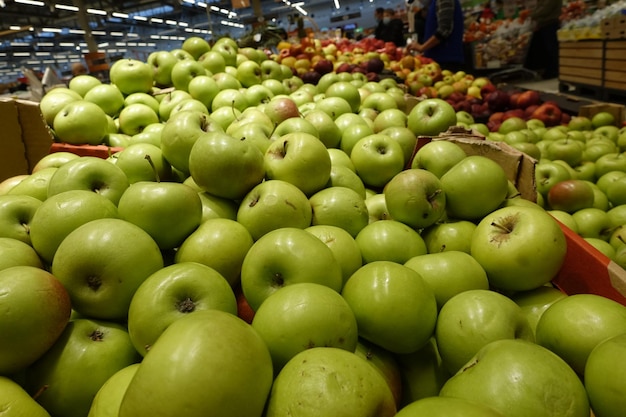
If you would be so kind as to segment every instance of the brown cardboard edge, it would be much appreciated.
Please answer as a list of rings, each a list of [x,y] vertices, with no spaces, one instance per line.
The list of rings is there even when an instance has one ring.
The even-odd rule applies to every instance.
[[[22,139],[23,133],[19,121],[19,112],[17,104],[13,98],[0,98],[0,123],[2,126],[2,134],[0,137],[0,145],[1,149],[0,156],[0,181],[4,180],[17,175],[29,174],[25,145]]]

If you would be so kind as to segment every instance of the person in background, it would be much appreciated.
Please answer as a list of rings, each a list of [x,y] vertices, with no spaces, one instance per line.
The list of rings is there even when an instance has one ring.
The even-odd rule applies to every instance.
[[[395,11],[392,9],[384,9],[382,21],[380,26],[382,25],[380,31],[377,31],[376,38],[387,42],[393,42],[397,46],[404,46],[406,42],[404,35],[404,26],[401,20],[395,16]]]
[[[426,9],[423,5],[422,1],[418,0],[406,0],[408,27],[409,34],[412,39],[420,42],[424,42],[424,34],[426,13]]]
[[[544,0],[537,2],[530,15],[532,20],[533,30],[532,38],[527,52],[526,63],[527,68],[541,73],[543,79],[557,78],[559,71],[559,45],[557,33],[560,27],[560,22],[559,18],[563,5],[563,0]]]
[[[379,7],[375,9],[374,16],[377,23],[377,25],[374,32],[374,37],[377,39],[381,39],[382,33],[384,29],[383,18],[384,12],[384,8],[380,7]]]
[[[72,64],[71,69],[72,76],[83,75],[88,73],[87,69],[83,64],[79,62],[76,62]]]
[[[459,0],[431,0],[428,10],[424,34],[424,42],[410,42],[407,47],[409,51],[417,51],[425,56],[434,60],[440,64],[442,68],[455,72],[464,69],[464,48],[463,44],[464,22],[464,18],[462,9]]]

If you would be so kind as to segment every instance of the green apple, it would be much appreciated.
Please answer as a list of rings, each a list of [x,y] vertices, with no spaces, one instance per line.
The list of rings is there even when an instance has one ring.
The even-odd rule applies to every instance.
[[[210,309],[220,310],[236,315],[237,311],[236,299],[232,288],[223,276],[216,270],[200,263],[182,261],[168,266],[153,273],[141,284],[135,293],[130,304],[128,314],[128,331],[132,342],[135,348],[142,356],[146,355],[165,329],[177,320],[187,315]]]
[[[426,245],[418,232],[405,224],[392,219],[373,221],[363,228],[357,235],[355,239],[361,250],[364,264],[376,261],[388,261],[403,264],[411,258],[415,256],[423,255],[427,253]]]
[[[37,395],[37,401],[53,415],[61,415],[70,417],[87,416],[94,397],[103,384],[116,372],[138,361],[139,357],[132,344],[125,326],[117,323],[80,318],[69,322],[56,342],[40,359],[27,369],[25,378],[27,390],[31,395]]]
[[[331,169],[330,178],[326,186],[327,187],[345,187],[353,190],[364,199],[366,195],[366,190],[363,182],[353,169],[343,165],[333,165],[332,160],[331,161]],[[348,159],[351,165],[353,163]]]
[[[235,66],[236,62],[237,54],[239,49],[237,43],[234,39],[226,37],[221,37],[214,43],[211,49],[213,51],[220,53],[223,57],[227,66]]]
[[[217,83],[220,90],[229,89],[238,89],[242,88],[240,81],[233,75],[225,71],[223,72],[214,73],[212,77],[214,78]]]
[[[109,75],[111,83],[116,85],[123,94],[127,95],[138,92],[150,93],[152,89],[154,76],[152,65],[140,60],[131,58],[125,58],[114,62],[109,71]]]
[[[302,282],[282,287],[267,297],[256,311],[251,325],[259,334],[267,345],[272,357],[275,375],[279,373],[285,364],[301,351],[318,346],[323,347],[334,347],[354,352],[357,346],[358,336],[356,319],[350,307],[344,298],[334,290],[324,285],[308,282]]]
[[[214,78],[206,74],[204,75],[197,75],[188,82],[187,90],[191,97],[192,98],[201,102],[207,109],[211,109],[212,102],[219,91],[218,85]]]
[[[152,107],[142,103],[133,103],[123,107],[118,118],[120,131],[123,133],[131,136],[142,132],[146,126],[159,122],[159,116]]]
[[[557,301],[567,296],[564,292],[550,285],[546,285],[527,291],[518,292],[510,296],[513,301],[521,307],[529,323],[534,334],[535,334],[537,323],[545,310]]]
[[[491,286],[505,291],[519,291],[530,290],[548,283],[560,269],[564,261],[567,250],[567,246],[564,234],[556,220],[544,210],[526,206],[511,206],[498,209],[483,218],[478,224],[472,236],[471,247],[471,254],[485,269]]]
[[[50,178],[47,189],[48,197],[70,190],[86,190],[98,193],[117,204],[122,195],[129,185],[129,181],[122,169],[111,163],[98,157],[90,156],[86,156],[70,161],[57,169]]]
[[[312,215],[311,204],[305,194],[296,186],[288,182],[280,180],[266,180],[255,187],[242,199],[237,212],[237,221],[246,227],[255,241],[270,231],[284,227],[294,227],[302,229],[310,226]]]
[[[418,272],[434,292],[438,309],[442,308],[447,301],[456,295],[469,290],[486,290],[490,288],[486,273],[482,267],[472,256],[464,252],[451,250],[437,253],[432,253],[416,256],[406,261],[404,265]]]
[[[359,336],[383,348],[395,353],[408,353],[415,352],[426,344],[434,331],[437,314],[437,308],[434,293],[417,272],[403,265],[388,261],[375,261],[365,265],[355,272],[345,285],[341,293],[354,312],[358,324]]]
[[[480,219],[500,206],[506,197],[508,190],[508,180],[504,169],[496,162],[484,156],[478,155],[472,155],[463,159],[441,176],[441,184],[446,197],[445,209],[449,217],[462,220],[475,220]]]
[[[181,46],[182,49],[187,52],[196,60],[206,52],[210,51],[211,47],[207,40],[201,37],[197,36],[191,36],[184,40]]]
[[[383,376],[362,358],[352,352],[332,347],[317,347],[298,352],[283,368],[274,381],[267,405],[266,417],[277,417],[295,413],[300,417],[327,416],[356,416],[375,415],[379,417],[390,417],[396,415],[396,408],[393,394]]]
[[[3,393],[2,400],[0,400],[0,407],[7,416],[24,417],[50,417],[50,414],[40,405],[16,382],[8,377],[0,376],[0,391]]]
[[[159,105],[159,112],[158,112],[160,121],[167,122],[170,116],[171,111],[182,101],[188,99],[193,98],[189,92],[181,90],[174,89],[173,91],[169,92],[160,100]]]
[[[43,269],[44,266],[37,252],[29,244],[17,239],[5,237],[0,237],[0,271],[15,266],[30,266]]]
[[[308,120],[304,118],[300,117],[293,117],[283,121],[277,126],[271,136],[277,139],[289,133],[301,132],[309,134],[314,136],[320,140],[319,132],[316,126]],[[324,144],[325,148],[327,146]]]
[[[48,197],[48,188],[50,180],[57,170],[59,168],[53,167],[49,167],[37,171],[27,175],[8,190],[6,195],[13,195],[26,196],[38,199],[38,200],[43,201]]]
[[[244,111],[250,104],[248,103],[246,95],[244,93],[245,90],[243,88],[239,89],[222,89],[217,93],[212,102],[210,110],[213,112],[220,108],[224,108],[225,107],[231,110],[234,109],[241,111]]]
[[[446,195],[443,191],[441,182],[437,176],[431,172],[424,169],[414,168],[402,171],[394,176],[385,186],[383,191],[387,208],[393,219],[404,223],[416,229],[421,229],[431,226],[444,216],[446,207]]]
[[[55,134],[60,141],[71,144],[85,144],[96,145],[101,144],[107,132],[108,127],[108,123],[105,111],[98,105],[86,100],[75,100],[65,105],[55,116],[52,124]]]
[[[622,413],[626,405],[625,398],[624,386],[621,382],[625,371],[623,358],[626,353],[626,334],[622,334],[607,339],[596,346],[589,355],[584,372],[584,382],[594,414],[599,417],[617,417]]]
[[[73,309],[86,316],[101,319],[121,320],[126,317],[132,296],[141,283],[150,275],[164,266],[163,257],[156,242],[141,228],[127,221],[119,219],[97,219],[84,224],[71,232],[58,247],[53,260],[51,271],[66,287],[71,298]]]
[[[324,112],[328,115],[335,121],[340,115],[347,113],[352,113],[352,108],[349,102],[345,98],[336,96],[332,97],[324,97],[315,102],[314,109],[320,110]]]
[[[542,417],[557,416],[580,417],[589,416],[590,410],[586,392],[582,383],[574,371],[559,357],[543,347],[525,340],[515,339],[504,339],[492,342],[484,347],[455,375],[450,378],[441,389],[440,396],[466,399],[487,406],[508,417],[525,417],[529,416]]]
[[[315,225],[304,229],[318,238],[330,248],[340,265],[343,279],[343,284],[345,284],[352,274],[363,265],[360,249],[354,238],[346,230],[336,226],[330,225]]]
[[[453,296],[442,306],[437,319],[435,334],[438,348],[443,364],[452,375],[456,374],[479,350],[490,342],[503,339],[522,339],[534,342],[534,336],[529,323],[520,306],[504,295],[484,288],[466,290]]]
[[[457,144],[453,142],[445,140],[433,140],[421,146],[416,152],[411,163],[411,168],[421,168],[431,172],[440,178],[452,167],[463,160],[467,155],[463,149]]]
[[[316,109],[307,113],[304,118],[315,126],[318,132],[320,140],[325,144],[327,148],[337,148],[341,139],[341,134],[332,117],[322,110]]]
[[[413,156],[417,142],[416,136],[407,127],[397,126],[390,126],[381,130],[380,133],[389,136],[400,144],[403,150],[405,158],[405,167],[410,166]],[[373,129],[376,130],[376,125]]]
[[[189,173],[189,156],[192,148],[199,136],[208,132],[223,131],[222,127],[216,123],[214,119],[201,112],[189,111],[182,111],[168,119],[161,133],[161,147],[163,154],[173,167],[185,173]]]
[[[244,226],[233,219],[225,218],[214,218],[203,221],[182,243],[176,252],[175,259],[176,263],[187,262],[193,262],[202,264],[212,268],[221,274],[234,289],[239,283],[242,263],[248,251],[254,243],[251,235]]]
[[[248,140],[239,140],[223,132],[212,132],[198,136],[189,153],[189,160],[188,164],[190,173],[197,185],[210,194],[225,198],[238,200],[242,198],[254,187],[263,181],[266,171],[262,152]]]
[[[139,367],[140,363],[134,363],[121,369],[109,377],[95,395],[87,417],[113,417],[118,415],[120,405],[126,390],[129,384]]]
[[[594,294],[575,294],[564,298],[554,303],[543,312],[537,324],[536,331],[536,342],[558,355],[576,371],[579,375],[583,376],[587,359],[592,350],[601,342],[613,336],[626,333],[626,307],[613,300]]]
[[[609,209],[607,212],[611,221],[612,227],[617,227],[622,225],[626,225],[626,205],[619,205]],[[2,201],[1,197],[0,201]]]
[[[407,127],[417,136],[435,136],[442,132],[446,131],[449,127],[456,124],[456,113],[452,105],[439,98],[429,98],[421,101],[410,110],[407,121]]]
[[[361,97],[357,87],[347,81],[340,81],[335,83],[331,84],[326,88],[324,92],[326,97],[340,97],[346,100],[350,105],[351,110],[353,113],[357,113],[361,106]]]
[[[242,62],[238,65],[236,70],[237,78],[245,89],[254,85],[260,85],[262,81],[263,72],[259,63],[252,60],[247,60]]]
[[[276,95],[268,102],[263,104],[263,110],[270,118],[275,125],[277,125],[290,118],[295,117],[300,117],[300,111],[294,100],[288,96],[284,95]]]
[[[340,123],[336,123],[341,132],[341,138],[339,144],[339,148],[349,156],[357,142],[361,139],[374,134],[373,128],[369,125],[365,123],[351,123],[345,127]],[[361,117],[352,113],[348,113],[346,115]],[[344,116],[339,116],[338,121],[343,117]],[[343,120],[348,120],[351,118],[343,118]]]
[[[41,258],[50,266],[58,247],[68,234],[80,226],[90,221],[103,218],[118,218],[118,209],[113,202],[100,194],[85,190],[69,190],[52,196],[43,202],[34,214],[30,222],[30,234],[31,244]]]
[[[42,203],[40,199],[27,195],[0,195],[0,237],[18,240],[31,246],[30,231],[30,224],[35,213]]]
[[[342,228],[354,238],[368,223],[368,212],[364,197],[360,195],[355,191],[349,188],[337,186],[332,186],[321,190],[312,195],[309,200],[312,210],[312,214],[311,225],[332,225]]]
[[[423,398],[409,404],[401,409],[396,416],[397,417],[497,417],[504,417],[504,415],[486,406],[467,399],[448,397],[431,396],[433,397]]]
[[[54,345],[62,333],[68,322],[71,310],[70,299],[68,293],[60,282],[50,273],[40,268],[32,266],[13,266],[0,271],[0,287],[4,295],[0,300],[0,308],[3,312],[4,319],[0,324],[0,329],[2,336],[0,340],[0,374],[5,375],[10,375],[23,370],[30,366]]]
[[[342,271],[338,261],[329,247],[319,239],[305,230],[291,227],[284,227],[269,232],[257,240],[249,250],[244,259],[241,272],[241,283],[244,294],[251,308],[256,311],[262,304],[264,300],[276,291],[284,286],[302,282],[319,283],[339,292],[343,284]]]
[[[185,184],[174,182],[163,182],[139,181],[129,186],[118,201],[118,213],[120,218],[137,226],[145,231],[163,251],[179,247],[188,236],[198,228],[202,218],[202,204],[198,192]]]
[[[544,196],[546,196],[550,188],[556,183],[567,180],[572,179],[569,171],[562,165],[552,161],[541,161],[536,165],[535,174],[535,179],[537,191]]]
[[[366,186],[375,187],[382,187],[404,168],[404,155],[401,145],[389,136],[382,134],[373,134],[360,139],[354,146],[350,154],[350,157],[355,167],[357,173]]]
[[[595,174],[596,178],[600,179],[603,175],[612,171],[619,171],[626,172],[626,152],[619,153],[611,153],[600,156],[595,162]]]
[[[172,179],[172,168],[169,162],[165,158],[160,147],[152,143],[143,143],[139,142],[130,144],[118,153],[116,157],[116,164],[126,175],[130,184],[133,184],[142,181],[167,181]]]
[[[397,409],[401,407],[402,403],[403,392],[401,368],[395,354],[392,353],[372,343],[360,338],[355,351],[356,355],[362,358],[382,375],[391,389]]]
[[[264,406],[272,385],[272,364],[269,352],[263,341],[255,330],[241,319],[229,313],[213,309],[186,315],[173,322],[162,334],[142,362],[126,391],[120,407],[119,417],[155,416],[159,414],[172,415],[184,408],[186,417],[205,416],[208,410],[221,416],[261,416]]]
[[[577,233],[584,238],[598,238],[607,241],[609,240],[612,232],[611,221],[606,211],[596,208],[591,207],[581,209],[573,213],[572,216],[577,226]]]
[[[177,57],[169,51],[163,50],[150,52],[145,62],[152,67],[153,73],[153,81],[155,86],[160,87],[172,87],[171,72],[173,67],[178,61]]]
[[[94,103],[101,107],[106,114],[112,117],[116,117],[124,106],[125,102],[124,97],[118,87],[113,84],[99,84],[88,91],[84,96],[84,100]]]
[[[476,227],[475,223],[465,220],[446,220],[448,221],[439,222],[423,230],[421,234],[426,245],[428,253],[436,253],[448,251],[461,251],[469,254],[471,250],[471,241],[473,233]]]
[[[171,109],[170,116],[171,117],[177,113],[183,111],[197,111],[209,115],[209,111],[205,104],[199,100],[192,98],[182,100],[178,103]]]
[[[77,93],[82,97],[83,97],[93,88],[102,84],[101,80],[94,76],[89,74],[81,74],[74,77],[69,81],[68,86],[69,89]]]
[[[48,126],[52,127],[54,119],[58,112],[69,103],[75,101],[80,100],[84,97],[74,91],[67,88],[56,88],[51,90],[42,97],[39,103],[39,108],[45,121]]]
[[[198,56],[197,61],[201,63],[207,71],[213,74],[224,73],[226,66],[226,61],[222,55],[216,51],[207,51],[199,57]]]

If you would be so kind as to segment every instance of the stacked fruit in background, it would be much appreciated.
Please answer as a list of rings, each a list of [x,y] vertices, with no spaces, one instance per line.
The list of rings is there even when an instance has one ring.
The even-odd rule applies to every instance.
[[[76,143],[116,143],[125,149],[105,159],[56,152],[43,159],[32,173],[0,184],[0,223],[2,254],[0,310],[10,319],[0,321],[0,404],[31,416],[151,416],[156,415],[283,416],[292,410],[303,415],[387,416],[436,415],[455,412],[492,416],[588,416],[590,403],[598,417],[614,417],[623,412],[623,365],[626,306],[596,295],[565,295],[548,284],[562,266],[567,248],[562,230],[542,206],[521,198],[502,167],[484,156],[468,154],[451,140],[433,140],[414,153],[418,136],[434,136],[456,124],[474,122],[440,98],[423,99],[409,110],[406,95],[393,78],[370,82],[362,73],[329,72],[313,84],[305,83],[259,51],[239,49],[227,39],[210,47],[194,37],[176,51],[158,51],[147,63],[125,59],[111,69],[110,100],[93,98],[103,84],[84,77],[43,97],[41,110],[60,140]],[[487,133],[492,140],[515,141],[502,127],[502,137]]]

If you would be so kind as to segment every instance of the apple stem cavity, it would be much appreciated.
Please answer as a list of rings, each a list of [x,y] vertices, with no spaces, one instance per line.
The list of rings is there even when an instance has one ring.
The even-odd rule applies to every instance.
[[[272,282],[272,286],[275,287],[279,287],[279,288],[284,286],[284,280],[281,273],[275,273]]]
[[[194,311],[196,306],[195,302],[189,297],[186,298],[178,303],[177,304],[177,310],[181,312],[182,313],[190,313]]]
[[[100,287],[102,283],[101,279],[99,277],[95,276],[89,276],[87,279],[87,283],[88,287],[94,291],[97,291]]]
[[[143,157],[147,160],[151,167],[155,176],[155,182],[160,183],[160,178],[157,170],[149,154],[147,154]]]
[[[92,341],[100,342],[103,341],[104,337],[104,332],[98,329],[96,329],[89,336]]]

